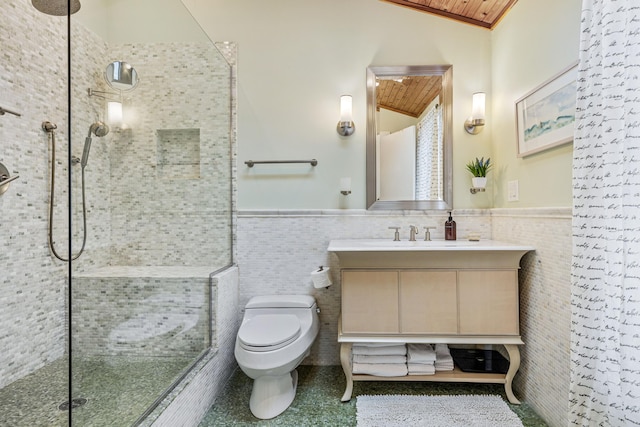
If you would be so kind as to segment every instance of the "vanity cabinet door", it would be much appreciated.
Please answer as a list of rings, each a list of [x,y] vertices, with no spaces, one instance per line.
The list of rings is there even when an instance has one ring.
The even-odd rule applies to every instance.
[[[398,300],[398,271],[347,271],[343,270],[342,275],[342,333],[361,333],[365,334],[394,333],[399,333]]]
[[[516,270],[492,271],[458,271],[459,334],[504,335],[519,335],[518,279]]]
[[[400,329],[402,333],[421,334],[456,334],[458,316],[457,303],[456,271],[401,271],[400,276]]]

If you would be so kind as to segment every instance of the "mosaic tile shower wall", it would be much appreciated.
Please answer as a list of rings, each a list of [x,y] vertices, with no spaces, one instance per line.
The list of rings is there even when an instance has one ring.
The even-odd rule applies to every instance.
[[[193,43],[111,45],[109,54],[111,59],[124,58],[133,65],[140,76],[140,84],[125,96],[123,107],[127,128],[115,131],[110,151],[110,181],[111,265],[182,266],[211,266],[213,271],[229,263],[231,257],[230,190],[230,77],[229,66],[213,45]]]
[[[214,345],[212,351],[190,372],[181,385],[177,387],[141,425],[143,427],[151,425],[155,427],[196,426],[223,390],[229,379],[237,367],[234,355],[234,348],[236,333],[241,319],[238,315],[238,267],[232,267],[215,275],[212,279],[212,311],[214,315]]]
[[[50,158],[51,144],[41,126],[43,120],[58,124],[56,155],[56,205],[54,211],[53,234],[57,249],[66,257],[68,181],[67,157],[69,134],[67,127],[67,36],[66,19],[54,19],[35,10],[27,0],[8,0],[3,5],[5,13],[0,14],[0,28],[11,30],[0,32],[3,59],[0,63],[0,105],[22,113],[21,117],[7,115],[0,117],[1,162],[20,177],[0,199],[0,209],[3,219],[0,229],[0,239],[3,243],[0,259],[2,271],[0,278],[0,324],[4,326],[0,338],[0,388],[61,357],[66,349],[66,323],[67,265],[52,258],[47,243]],[[77,72],[78,90],[85,92],[74,105],[74,116],[79,120],[71,131],[73,141],[84,141],[89,126],[98,115],[86,96],[86,88],[90,87],[99,71],[94,65],[101,62],[105,44],[81,27],[72,26],[74,52],[82,57],[82,61],[75,61],[74,80]],[[91,224],[105,224],[106,200],[99,197],[91,201]],[[109,169],[98,162],[87,168],[89,193],[94,190],[96,177],[105,175]],[[75,200],[79,200],[80,174],[72,170],[72,189]],[[74,229],[74,244],[77,249],[81,242],[81,228]],[[108,225],[92,230],[96,235],[109,236]],[[81,220],[79,206],[75,204],[73,221]],[[81,143],[72,150],[74,155],[81,155]],[[103,148],[96,146],[96,154]]]
[[[82,156],[83,142],[92,123],[105,120],[105,100],[87,96],[87,89],[107,90],[103,75],[107,63],[125,53],[145,77],[138,101],[133,94],[125,100],[125,113],[138,128],[114,129],[104,138],[94,138],[85,174],[88,239],[85,253],[74,265],[74,273],[86,274],[114,264],[206,266],[209,273],[231,261],[231,168],[230,129],[236,118],[231,116],[230,67],[212,45],[137,45],[109,47],[93,33],[72,20],[72,95],[71,154],[78,158]],[[69,131],[67,127],[67,20],[40,14],[25,0],[8,0],[0,20],[0,27],[12,30],[0,32],[3,59],[0,63],[0,105],[20,112],[22,117],[4,116],[0,119],[1,162],[7,165],[11,173],[21,176],[0,199],[3,216],[0,233],[5,249],[0,254],[0,306],[0,321],[5,332],[0,335],[0,388],[63,356],[66,350],[67,314],[67,264],[52,258],[47,244],[50,156],[51,144],[41,126],[44,120],[56,123],[56,183],[53,234],[57,250],[67,257],[67,199]],[[74,252],[79,249],[82,239],[81,173],[75,165],[71,169],[73,238]],[[166,54],[197,71],[197,77],[166,82],[160,56]],[[181,156],[168,144],[177,143],[185,139],[190,148]],[[97,295],[86,303],[89,310],[104,306],[105,299]],[[207,295],[202,285],[202,295],[186,294],[193,309],[205,309],[193,301]],[[153,119],[141,118],[139,107],[154,113]],[[125,237],[135,237],[133,246],[120,245]],[[195,94],[186,106],[184,92],[190,90]],[[198,336],[208,335],[205,328],[198,323]],[[235,46],[229,45],[226,53],[235,57]],[[158,165],[168,166],[161,175],[157,173]],[[140,194],[152,201],[140,204]],[[164,141],[164,157],[157,154]],[[202,209],[195,207],[202,201],[207,203]],[[193,226],[179,229],[177,223]],[[193,272],[182,277],[192,278]],[[154,238],[145,240],[143,234]]]
[[[195,357],[210,345],[210,304],[209,268],[152,268],[140,267],[136,269],[112,267],[107,267],[88,275],[74,277],[72,291],[74,304],[73,321],[73,341],[74,355],[81,357],[130,356],[173,357]]]

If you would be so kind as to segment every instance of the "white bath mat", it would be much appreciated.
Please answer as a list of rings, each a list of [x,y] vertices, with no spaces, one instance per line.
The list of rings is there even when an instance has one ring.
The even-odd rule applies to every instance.
[[[357,427],[364,427],[426,426],[433,427],[514,427],[523,426],[521,421],[500,396],[492,395],[421,396],[411,395],[385,395],[375,396],[366,395],[357,397]]]

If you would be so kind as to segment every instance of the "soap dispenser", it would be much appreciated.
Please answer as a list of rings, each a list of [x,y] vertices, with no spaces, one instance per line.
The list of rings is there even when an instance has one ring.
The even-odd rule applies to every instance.
[[[449,216],[447,221],[445,223],[445,240],[456,240],[456,223],[453,219],[451,213],[452,212],[449,212]]]

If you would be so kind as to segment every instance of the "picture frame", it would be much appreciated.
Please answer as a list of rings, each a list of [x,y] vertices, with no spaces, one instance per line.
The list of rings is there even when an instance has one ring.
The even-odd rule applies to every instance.
[[[577,82],[577,62],[576,62],[529,92],[515,102],[517,137],[517,157],[524,157],[550,149],[573,141],[576,106]]]

